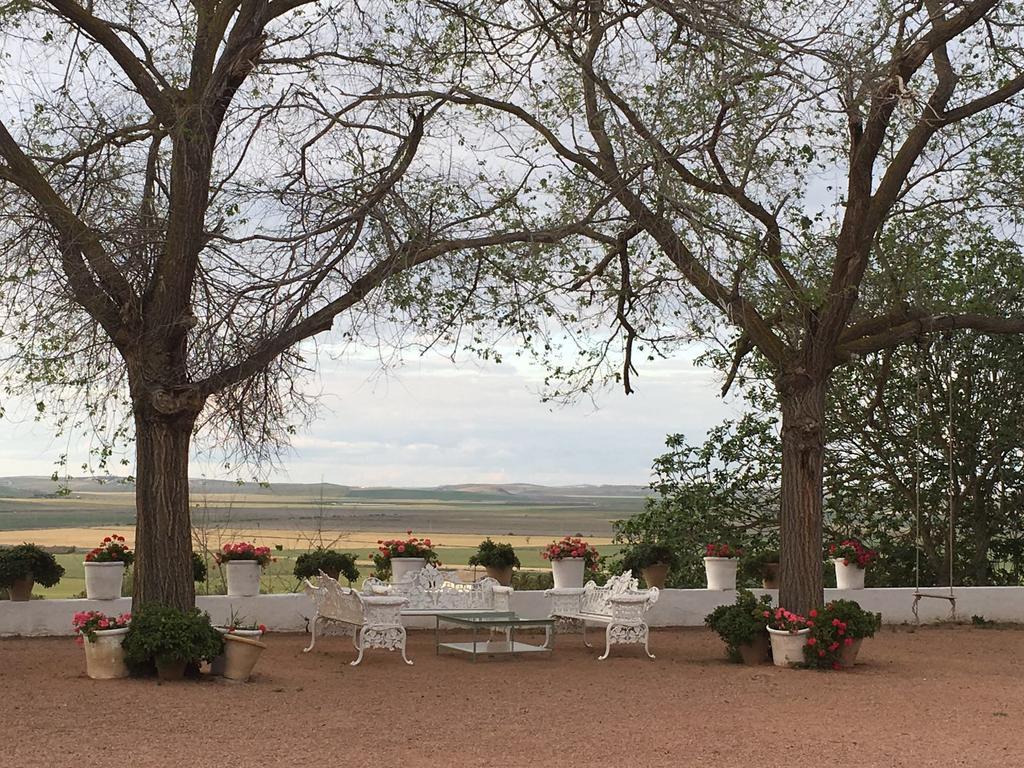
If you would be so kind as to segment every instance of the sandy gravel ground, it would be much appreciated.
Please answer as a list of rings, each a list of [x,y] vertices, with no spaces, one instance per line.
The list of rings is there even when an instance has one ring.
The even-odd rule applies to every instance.
[[[151,680],[92,681],[85,677],[83,652],[69,639],[0,639],[0,765],[17,767],[164,766],[392,766],[446,768],[493,766],[762,766],[1024,766],[1024,630],[948,627],[884,632],[862,648],[862,666],[840,673],[743,667],[723,662],[718,639],[702,629],[653,632],[654,662],[627,648],[603,663],[573,635],[559,636],[554,656],[472,662],[465,658],[433,655],[433,633],[411,633],[410,654],[417,664],[407,668],[394,653],[370,652],[361,667],[350,668],[351,646],[347,638],[326,637],[311,654],[302,654],[303,635],[272,635],[254,681],[240,686],[213,679],[160,685]]]

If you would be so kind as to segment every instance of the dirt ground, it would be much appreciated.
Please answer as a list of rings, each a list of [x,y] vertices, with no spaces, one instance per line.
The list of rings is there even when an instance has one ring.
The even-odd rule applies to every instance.
[[[497,766],[762,766],[1024,766],[1024,630],[958,627],[889,630],[864,643],[859,666],[847,672],[826,672],[732,665],[723,661],[720,642],[704,629],[653,631],[654,662],[639,655],[637,647],[618,649],[603,663],[573,635],[559,635],[553,656],[471,661],[459,656],[434,656],[433,633],[411,632],[409,654],[416,666],[406,667],[396,654],[372,650],[358,669],[347,665],[354,656],[348,638],[325,637],[310,654],[303,654],[304,635],[272,635],[252,683],[239,685],[213,679],[164,684],[149,680],[91,681],[84,674],[84,654],[71,639],[0,639],[0,766],[115,766],[390,766],[446,768]]]

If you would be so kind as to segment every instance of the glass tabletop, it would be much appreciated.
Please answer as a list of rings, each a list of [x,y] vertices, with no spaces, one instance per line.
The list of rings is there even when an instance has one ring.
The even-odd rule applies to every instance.
[[[438,620],[469,626],[475,625],[498,626],[521,626],[525,625],[546,626],[554,626],[555,619],[548,617],[522,617],[513,612],[476,611],[476,612],[436,614]]]

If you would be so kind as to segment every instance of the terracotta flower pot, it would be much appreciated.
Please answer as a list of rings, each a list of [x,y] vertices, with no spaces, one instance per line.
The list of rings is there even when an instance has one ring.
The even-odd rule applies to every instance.
[[[568,588],[583,588],[585,565],[585,559],[581,557],[567,557],[569,558],[554,559],[550,561],[555,589]]]
[[[11,601],[30,601],[35,579],[32,578],[14,580],[16,581],[8,588],[9,597]]]
[[[666,564],[654,564],[642,569],[641,572],[644,580],[648,587],[654,587],[659,589],[664,589],[670,566]]]
[[[243,637],[233,633],[225,635],[223,676],[227,679],[239,682],[244,682],[248,680],[254,667],[263,651],[268,646],[259,640],[249,637]]]
[[[488,576],[497,580],[500,585],[505,586],[510,586],[513,574],[513,567],[509,566],[505,567],[485,566],[485,570]]]
[[[181,660],[163,660],[157,659],[155,663],[157,671],[158,678],[163,681],[175,681],[183,679],[185,670],[187,665],[187,661]]]
[[[759,665],[768,661],[770,656],[769,652],[770,648],[769,638],[767,633],[762,633],[749,643],[742,644],[737,647],[742,659],[742,662],[747,665]]]
[[[779,563],[765,563],[763,567],[762,576],[763,589],[778,589],[780,585]]]
[[[249,639],[260,640],[263,636],[263,632],[258,629],[231,629],[227,626],[214,626],[215,630],[223,636],[230,634]],[[210,661],[210,674],[223,677],[226,663],[226,646],[224,651]]]
[[[838,660],[840,667],[847,668],[853,667],[856,663],[856,659],[864,638],[855,638],[850,645],[843,645],[840,652]]]

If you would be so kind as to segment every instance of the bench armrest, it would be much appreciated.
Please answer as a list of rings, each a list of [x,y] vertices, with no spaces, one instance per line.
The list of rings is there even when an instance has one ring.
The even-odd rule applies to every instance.
[[[581,604],[581,600],[584,590],[581,588],[553,588],[544,591],[545,597],[552,599],[552,606],[550,614],[554,616],[571,616],[576,615],[580,612]]]

